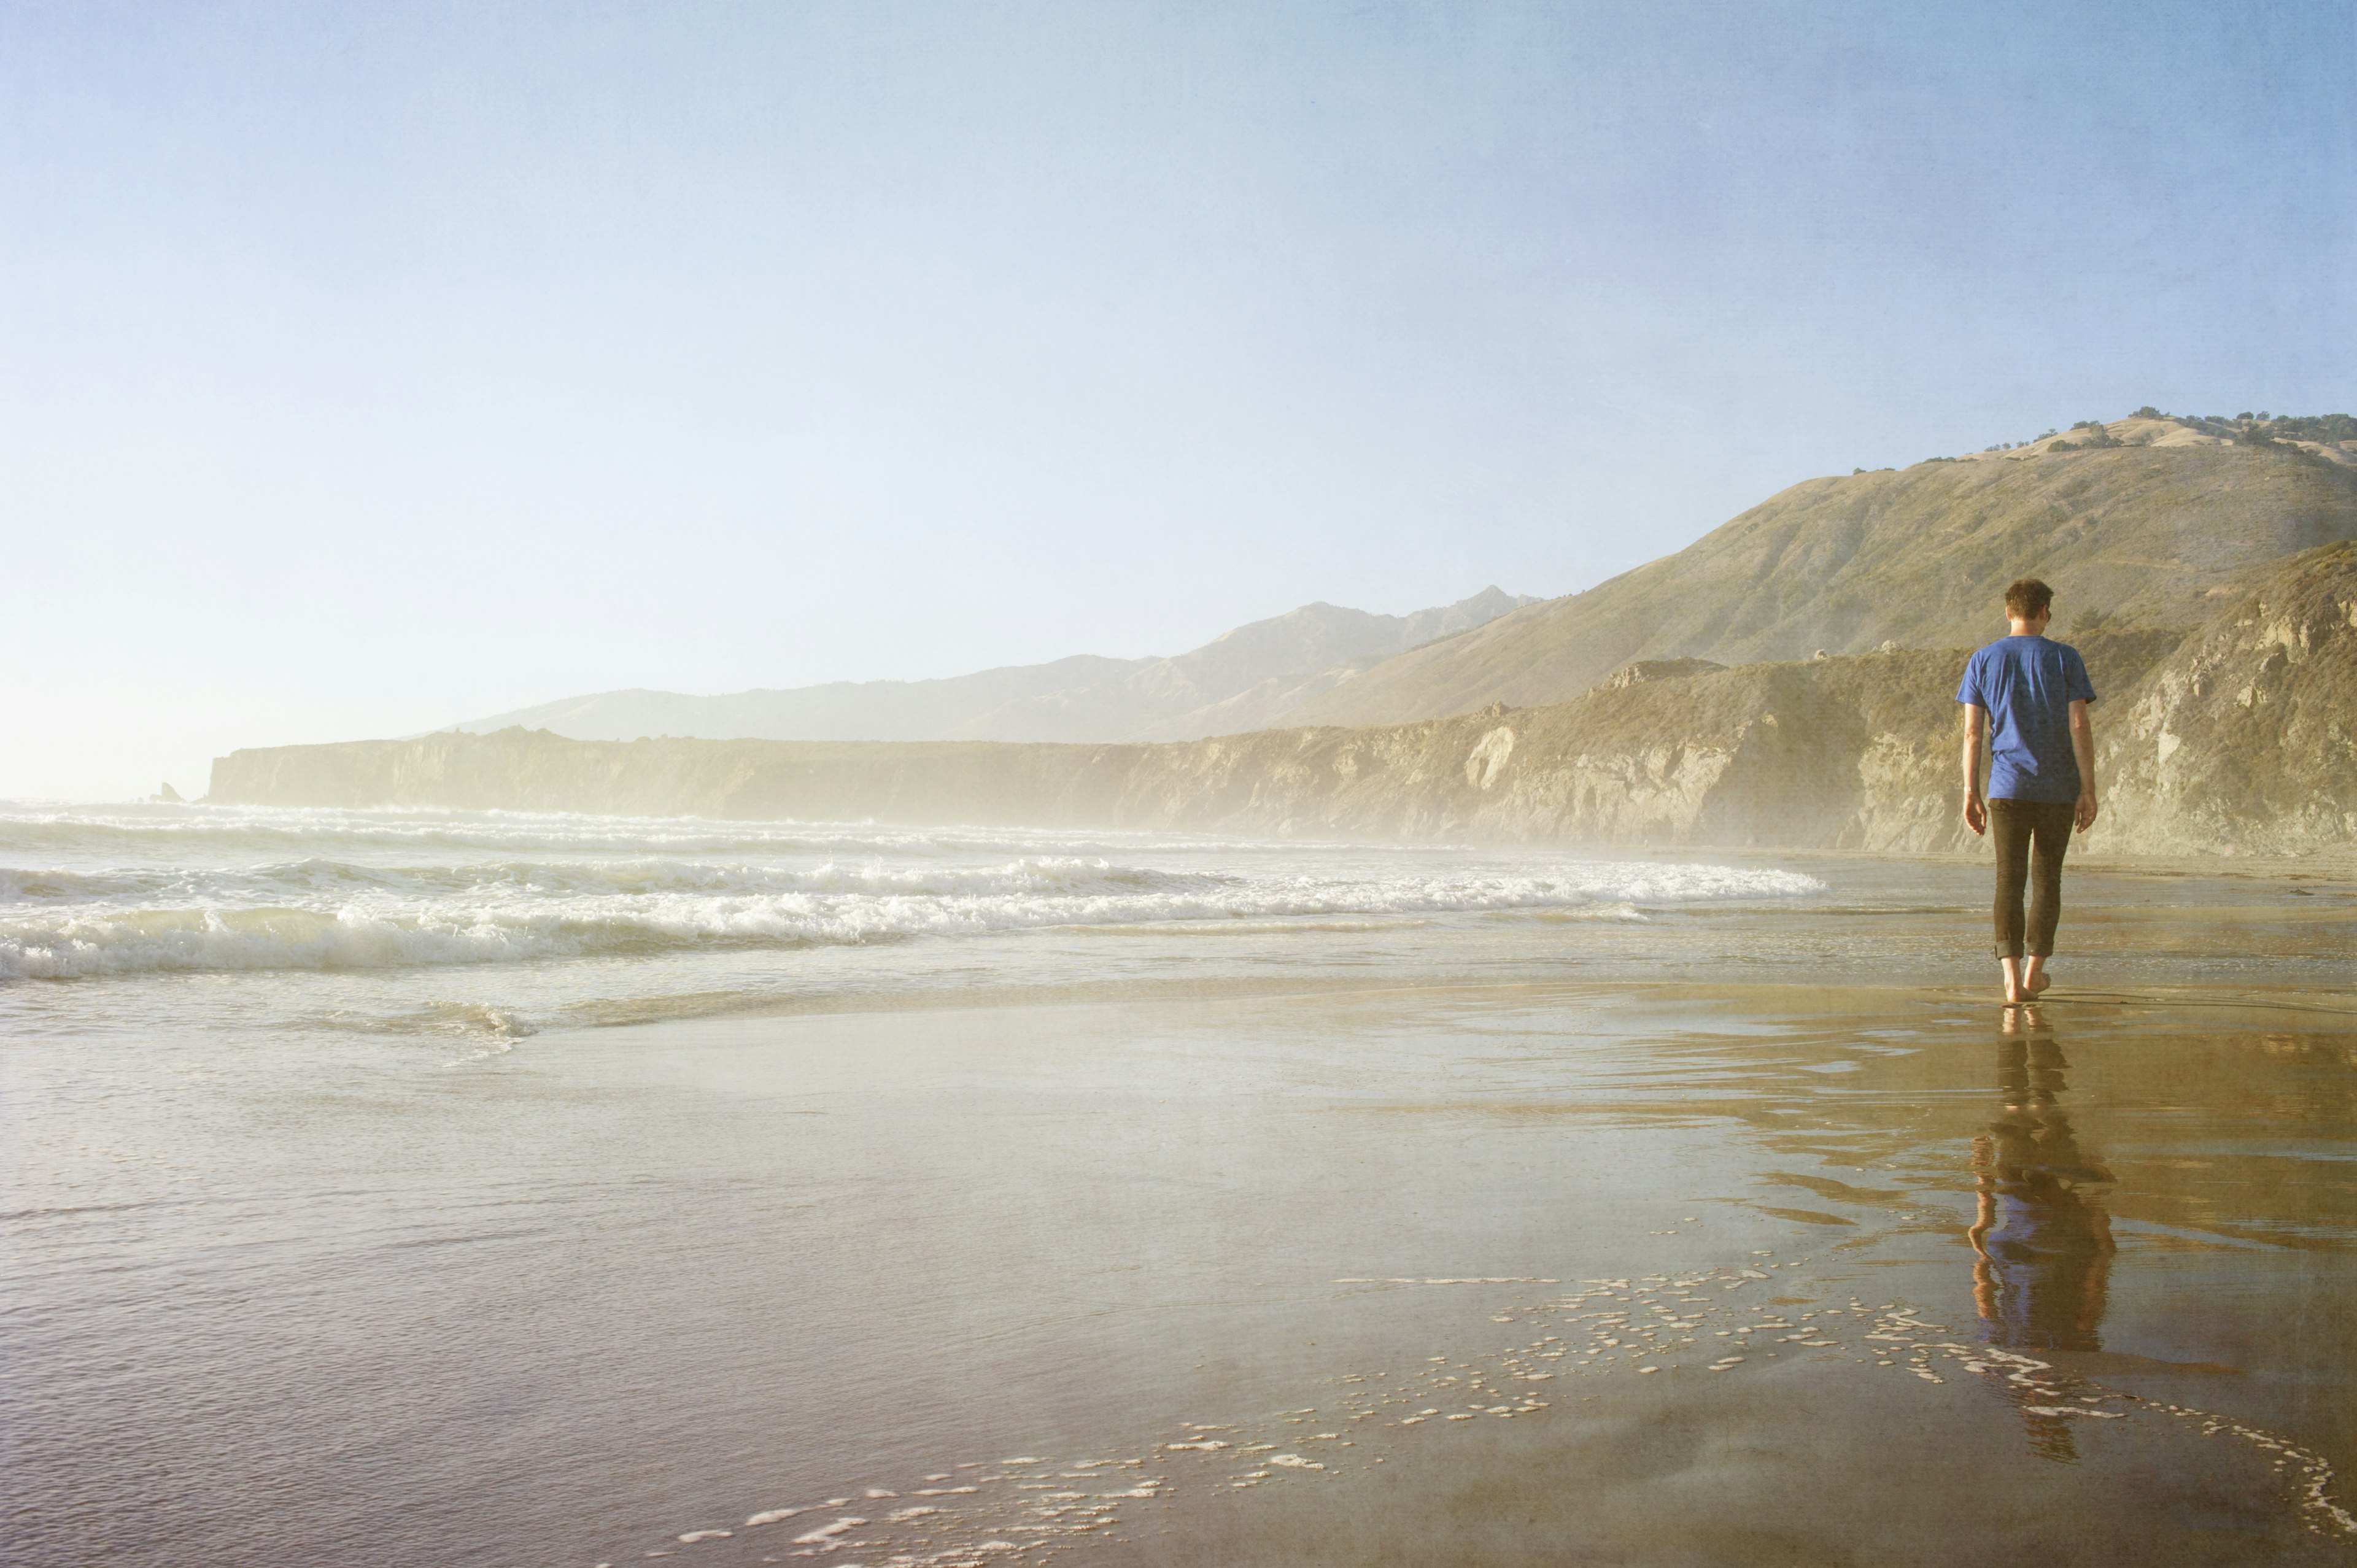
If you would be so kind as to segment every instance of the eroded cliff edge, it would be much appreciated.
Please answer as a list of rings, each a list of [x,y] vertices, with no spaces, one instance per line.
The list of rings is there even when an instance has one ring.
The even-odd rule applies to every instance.
[[[1382,726],[1275,730],[1178,744],[823,743],[673,739],[581,743],[534,730],[238,751],[214,764],[212,801],[296,806],[423,806],[767,819],[871,820],[1568,843],[1931,852],[1969,843],[1955,818],[1958,719],[1952,697],[1965,651],[1892,651],[1727,669],[1635,666],[1569,703]],[[2080,639],[2104,701],[2096,708],[2106,815],[2086,847],[2122,854],[2313,854],[2357,847],[2357,545],[2337,543],[2291,557],[2189,636],[2153,631]]]

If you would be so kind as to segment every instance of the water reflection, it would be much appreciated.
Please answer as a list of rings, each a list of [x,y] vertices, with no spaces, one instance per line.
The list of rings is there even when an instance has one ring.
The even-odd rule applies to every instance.
[[[1972,1165],[1977,1193],[1976,1216],[1968,1234],[1975,1251],[1973,1298],[1989,1344],[2023,1353],[2098,1350],[2115,1247],[2102,1191],[2115,1177],[2082,1144],[2063,1102],[2069,1062],[2039,1008],[2007,1009],[1997,1055],[1999,1112],[1973,1142]],[[2076,1456],[2069,1423],[2025,1413],[2035,1446],[2048,1456],[2067,1461]]]

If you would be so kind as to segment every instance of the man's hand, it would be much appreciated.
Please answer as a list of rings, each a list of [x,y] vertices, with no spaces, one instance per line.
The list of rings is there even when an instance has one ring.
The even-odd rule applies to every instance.
[[[1976,790],[1966,790],[1963,809],[1964,822],[1975,836],[1985,835],[1987,824],[1987,815],[1986,804]],[[2092,797],[2082,797],[2081,811],[2087,814],[2087,821],[2092,821]]]
[[[2082,789],[2077,799],[2074,815],[2075,827],[2082,832],[2089,828],[2096,822],[2098,811],[2095,790],[2094,746],[2087,703],[2083,700],[2072,700],[2068,708],[2071,742]]]
[[[1977,703],[1964,705],[1964,732],[1962,762],[1964,801],[1963,809],[1964,822],[1975,836],[1984,836],[1987,824],[1987,813],[1982,796],[1984,774],[1982,753],[1986,712]]]

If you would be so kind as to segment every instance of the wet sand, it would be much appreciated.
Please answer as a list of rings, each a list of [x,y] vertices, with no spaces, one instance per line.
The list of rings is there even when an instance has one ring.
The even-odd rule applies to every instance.
[[[1225,975],[1143,997],[715,1019],[551,1034],[456,1072],[240,1101],[176,1123],[180,1158],[235,1167],[197,1210],[87,1219],[12,1292],[33,1376],[11,1379],[12,1537],[24,1562],[749,1563],[1976,1563],[2007,1550],[2079,1563],[2346,1562],[2354,1551],[2357,1005],[2305,977],[2348,943],[2351,901],[2340,894],[2236,918],[2276,931],[2286,960],[2226,984],[2058,992],[2027,1016],[1958,986],[1476,978],[1463,961],[1329,966],[1292,992]],[[2085,913],[2085,929],[2133,930],[2134,892]],[[2148,916],[2144,941],[2194,944],[2198,932]],[[101,1088],[82,1115],[130,1115]]]
[[[1074,1559],[1114,1562],[1975,1562],[2007,1547],[2085,1562],[2345,1561],[2352,1432],[2349,1124],[2357,1037],[2329,998],[2278,994],[2249,1007],[2055,1003],[2031,1020],[1942,999],[1663,987],[1635,993],[1462,992],[1203,1005],[1181,1025],[1111,1010],[938,1020],[1001,1057],[996,1081],[934,1079],[950,1101],[916,1143],[949,1154],[941,1171],[1003,1168],[1021,1145],[1035,1176],[1011,1253],[941,1275],[969,1319],[1021,1300],[1030,1320],[972,1335],[1000,1369],[980,1446],[938,1444],[929,1469],[837,1460],[643,1538],[617,1541],[611,1562],[668,1548],[710,1562]],[[711,1042],[755,1095],[779,1047]],[[790,1053],[798,1093],[813,1093],[809,1056]],[[1028,1072],[1003,1064],[1031,1040]],[[1455,1044],[1446,1071],[1423,1052]]]

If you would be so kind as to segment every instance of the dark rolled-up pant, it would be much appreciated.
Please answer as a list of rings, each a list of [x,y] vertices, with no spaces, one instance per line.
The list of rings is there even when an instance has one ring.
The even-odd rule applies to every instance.
[[[1996,866],[1994,922],[1996,956],[2002,958],[2029,956],[2050,957],[2060,914],[2061,866],[2074,824],[2074,802],[2044,802],[2002,798],[1986,801]],[[2024,908],[2025,885],[2029,892],[2026,918]]]

